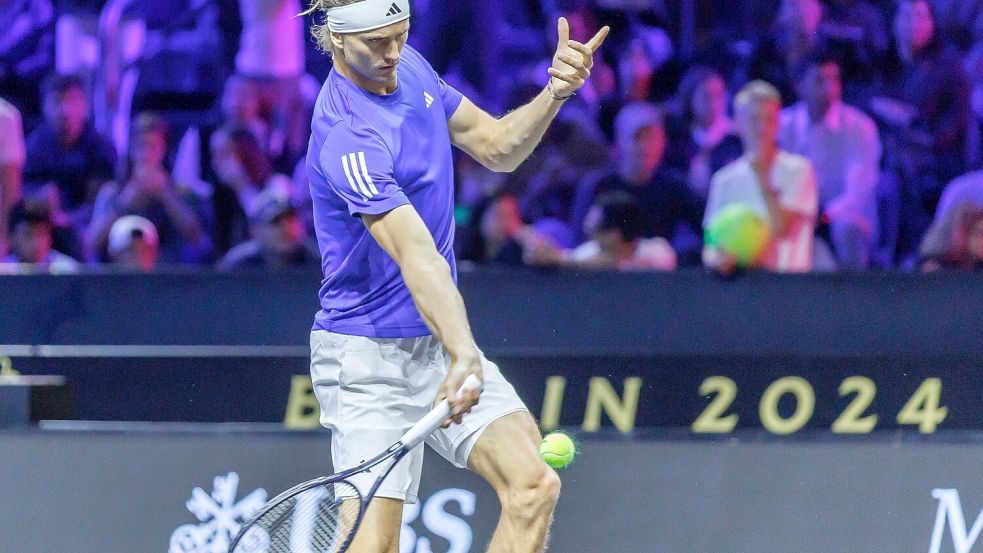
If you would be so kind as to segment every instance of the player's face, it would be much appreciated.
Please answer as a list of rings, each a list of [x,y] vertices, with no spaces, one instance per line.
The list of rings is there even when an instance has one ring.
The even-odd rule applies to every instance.
[[[388,85],[394,81],[402,50],[406,43],[410,26],[409,21],[405,20],[382,28],[369,31],[342,35],[342,54],[348,68],[354,72],[353,78],[361,87],[375,87]]]

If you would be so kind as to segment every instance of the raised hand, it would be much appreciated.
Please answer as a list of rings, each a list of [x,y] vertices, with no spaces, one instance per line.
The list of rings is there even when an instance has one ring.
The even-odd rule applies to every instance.
[[[551,77],[552,90],[555,95],[561,97],[568,97],[575,93],[581,87],[590,75],[593,64],[593,54],[598,50],[610,31],[608,26],[602,27],[586,44],[570,39],[569,23],[563,16],[558,19],[558,40],[557,49],[552,61],[552,65],[548,70]]]

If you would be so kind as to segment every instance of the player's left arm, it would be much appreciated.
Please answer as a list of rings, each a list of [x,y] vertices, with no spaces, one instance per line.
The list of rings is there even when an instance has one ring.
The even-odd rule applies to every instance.
[[[568,21],[561,17],[558,22],[558,45],[549,71],[552,93],[547,87],[529,103],[497,120],[464,97],[449,121],[449,128],[452,142],[486,167],[494,171],[505,172],[513,171],[531,154],[565,100],[582,87],[593,66],[593,56],[609,33],[609,27],[603,28],[585,44],[570,39]]]

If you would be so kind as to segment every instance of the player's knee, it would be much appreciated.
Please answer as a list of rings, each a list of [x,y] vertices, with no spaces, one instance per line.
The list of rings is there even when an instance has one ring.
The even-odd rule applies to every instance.
[[[551,515],[559,496],[561,484],[558,476],[555,471],[544,465],[525,476],[521,481],[513,483],[509,488],[502,507],[518,518],[530,520]]]

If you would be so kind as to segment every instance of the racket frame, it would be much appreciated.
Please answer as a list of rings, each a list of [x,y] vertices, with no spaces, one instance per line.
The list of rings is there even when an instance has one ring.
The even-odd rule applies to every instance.
[[[351,476],[367,471],[388,459],[392,459],[391,463],[375,481],[367,494],[363,497],[357,487],[353,485],[361,505],[359,513],[347,538],[336,553],[344,553],[351,543],[373,497],[394,466],[410,451],[421,443],[451,415],[451,405],[446,401],[442,401],[405,433],[400,439],[378,455],[356,466],[332,475],[315,478],[296,485],[282,492],[273,498],[248,521],[241,526],[236,536],[230,543],[228,551],[234,553],[235,548],[248,531],[264,516],[284,502],[309,490],[346,480]],[[481,389],[483,383],[473,375],[469,375],[460,390]]]

